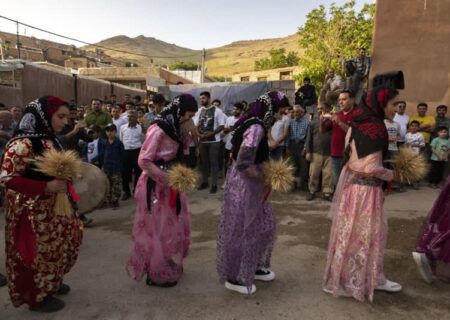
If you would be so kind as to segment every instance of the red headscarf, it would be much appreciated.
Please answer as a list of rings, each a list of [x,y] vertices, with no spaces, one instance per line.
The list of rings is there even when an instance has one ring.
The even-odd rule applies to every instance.
[[[351,125],[352,129],[352,137],[355,143],[359,159],[378,151],[383,151],[387,150],[388,144],[388,133],[384,122],[385,116],[385,108],[389,100],[395,97],[398,93],[396,90],[389,87],[376,87],[367,94],[354,112],[354,114]]]

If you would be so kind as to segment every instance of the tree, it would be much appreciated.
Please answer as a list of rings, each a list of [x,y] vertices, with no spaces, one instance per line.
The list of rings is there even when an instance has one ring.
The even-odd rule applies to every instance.
[[[298,65],[299,59],[297,53],[292,51],[287,54],[284,48],[277,49],[273,48],[269,52],[269,57],[260,59],[255,61],[255,65],[254,67],[255,71],[265,70],[270,69],[279,68]]]
[[[363,47],[370,53],[372,41],[372,37],[374,22],[375,4],[365,4],[359,13],[355,11],[355,1],[351,0],[340,7],[333,3],[328,11],[322,5],[317,9],[312,10],[308,15],[304,26],[300,27],[298,33],[300,37],[299,45],[304,49],[304,54],[300,59],[299,64],[302,68],[303,72],[295,78],[299,81],[306,76],[310,77],[313,84],[320,90],[323,85],[326,69],[332,68],[338,73],[342,73],[342,64],[344,60],[354,57],[357,53],[357,49]]]
[[[194,71],[199,69],[199,68],[197,63],[189,62],[179,61],[169,65],[169,70],[183,70],[187,71],[194,70]]]

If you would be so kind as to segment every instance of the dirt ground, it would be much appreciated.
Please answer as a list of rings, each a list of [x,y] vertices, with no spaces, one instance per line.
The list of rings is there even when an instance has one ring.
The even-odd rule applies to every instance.
[[[429,285],[421,280],[411,258],[411,253],[424,218],[437,195],[437,191],[423,187],[420,191],[411,190],[406,193],[390,195],[385,202],[389,221],[389,237],[385,260],[386,276],[404,285],[404,291],[398,294],[376,293],[374,303],[361,303],[349,298],[335,298],[322,292],[321,285],[330,225],[328,217],[329,203],[318,200],[306,202],[304,193],[297,192],[283,195],[274,195],[271,200],[277,217],[277,238],[272,261],[277,277],[273,283],[257,283],[257,292],[249,297],[228,291],[219,283],[215,267],[216,257],[215,246],[216,232],[221,204],[221,194],[212,196],[206,192],[195,192],[190,197],[193,220],[192,244],[189,256],[185,261],[185,273],[177,286],[169,289],[146,286],[143,282],[138,283],[128,277],[125,268],[131,246],[130,232],[132,227],[134,205],[132,201],[125,203],[119,211],[101,210],[91,213],[96,222],[85,231],[84,240],[79,259],[75,267],[65,280],[72,288],[72,292],[65,298],[66,308],[57,314],[45,315],[31,313],[26,307],[14,308],[9,300],[6,287],[0,288],[0,320],[22,319],[78,319],[106,319],[110,320],[169,319],[335,319],[450,319],[450,285],[440,282]],[[4,255],[0,253],[0,272],[4,273]],[[0,236],[0,252],[4,252],[4,237]],[[0,225],[0,230],[4,230],[4,220],[2,215]]]

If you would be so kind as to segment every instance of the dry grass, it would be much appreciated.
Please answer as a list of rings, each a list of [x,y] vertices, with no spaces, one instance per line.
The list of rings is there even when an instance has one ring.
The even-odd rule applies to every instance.
[[[408,147],[402,147],[397,155],[393,158],[392,163],[394,170],[395,179],[402,183],[411,183],[419,181],[425,178],[429,170],[429,166],[427,160],[423,154],[416,154]]]
[[[170,187],[178,191],[183,193],[188,192],[195,190],[197,182],[197,174],[195,171],[180,164],[179,164],[171,168],[168,172],[168,178]]]
[[[288,159],[281,159],[283,160],[271,161],[267,162],[264,166],[264,178],[266,185],[270,186],[273,191],[284,192],[288,192],[291,190],[293,183],[295,179],[294,176],[295,168]]]

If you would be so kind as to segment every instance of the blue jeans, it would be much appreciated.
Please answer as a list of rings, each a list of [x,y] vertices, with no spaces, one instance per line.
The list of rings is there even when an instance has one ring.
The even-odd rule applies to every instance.
[[[332,167],[333,183],[335,187],[337,186],[342,168],[343,161],[343,157],[332,157]]]

